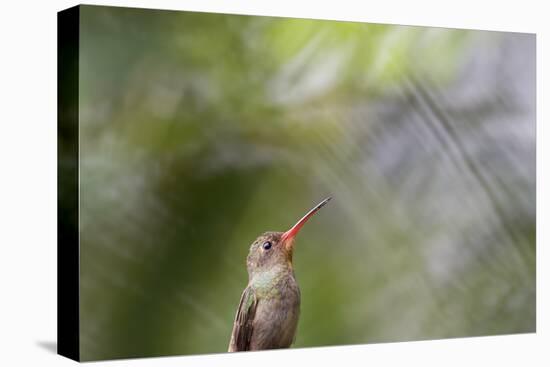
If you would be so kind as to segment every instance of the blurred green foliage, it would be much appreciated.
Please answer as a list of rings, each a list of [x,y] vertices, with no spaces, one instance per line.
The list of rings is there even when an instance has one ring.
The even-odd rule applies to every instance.
[[[286,230],[314,204],[330,193],[335,198],[299,235],[294,265],[302,293],[302,311],[295,346],[300,347],[529,332],[535,329],[534,97],[530,94],[534,89],[534,39],[527,35],[312,20],[85,6],[81,7],[80,116],[81,357],[85,360],[221,352],[226,350],[239,297],[247,282],[245,260],[250,243],[264,230]],[[501,54],[520,51],[529,56],[521,64]]]

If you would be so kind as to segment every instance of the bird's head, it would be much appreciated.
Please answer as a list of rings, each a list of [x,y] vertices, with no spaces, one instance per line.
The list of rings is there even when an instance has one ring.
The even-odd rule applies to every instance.
[[[312,209],[305,215],[293,226],[287,232],[266,232],[258,237],[253,243],[250,248],[249,254],[247,258],[247,266],[250,277],[259,272],[267,271],[277,266],[285,266],[292,267],[292,260],[295,238],[299,231],[308,220],[332,198],[328,197]]]

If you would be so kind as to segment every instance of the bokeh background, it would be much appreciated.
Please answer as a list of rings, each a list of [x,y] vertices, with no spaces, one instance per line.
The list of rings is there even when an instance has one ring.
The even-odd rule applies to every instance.
[[[535,331],[535,35],[299,19],[81,6],[80,61],[80,150],[81,356],[83,360],[226,352],[238,301],[247,281],[245,261],[250,243],[265,230],[285,230],[321,199],[331,194],[334,198],[299,234],[294,259],[296,276],[302,290],[302,307],[295,347],[387,342],[531,332]]]

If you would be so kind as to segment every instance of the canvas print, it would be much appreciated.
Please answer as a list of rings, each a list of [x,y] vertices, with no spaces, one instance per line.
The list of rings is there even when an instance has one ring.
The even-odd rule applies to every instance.
[[[59,354],[84,361],[408,341],[536,332],[535,90],[535,34],[322,20],[81,5],[59,13],[59,275]]]

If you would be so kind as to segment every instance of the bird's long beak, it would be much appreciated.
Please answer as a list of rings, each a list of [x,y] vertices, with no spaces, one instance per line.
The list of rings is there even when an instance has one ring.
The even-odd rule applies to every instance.
[[[328,197],[321,202],[312,209],[306,214],[291,228],[288,231],[284,232],[281,238],[284,244],[287,249],[291,249],[294,243],[294,239],[297,234],[306,222],[318,211],[331,200],[331,197]]]

